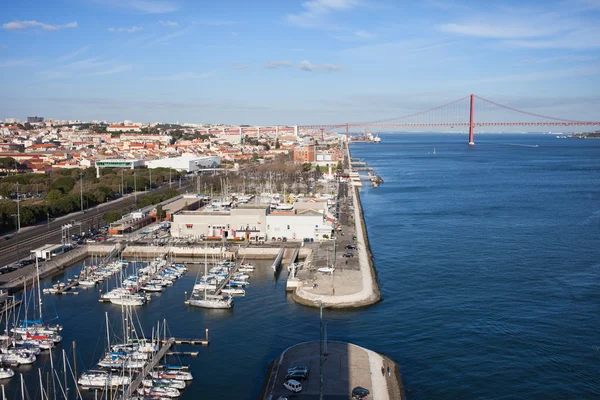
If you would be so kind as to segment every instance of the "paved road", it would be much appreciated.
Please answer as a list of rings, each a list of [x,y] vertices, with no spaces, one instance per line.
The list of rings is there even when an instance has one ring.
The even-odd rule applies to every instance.
[[[69,234],[77,233],[81,230],[84,231],[92,227],[98,227],[106,224],[102,219],[104,213],[113,210],[118,210],[124,213],[135,210],[135,198],[132,194],[128,196],[106,203],[100,205],[90,209],[86,213],[78,212],[54,219],[49,224],[44,224],[23,228],[19,234],[12,234],[11,239],[0,242],[0,266],[11,264],[21,259],[28,257],[31,250],[38,248],[46,244],[60,243],[62,232],[61,228],[64,224],[75,223]],[[138,193],[138,200],[150,194],[155,194],[167,188],[163,187],[149,192],[142,193]],[[190,187],[192,182],[189,181],[182,184],[181,189],[177,188],[180,192],[184,192]]]

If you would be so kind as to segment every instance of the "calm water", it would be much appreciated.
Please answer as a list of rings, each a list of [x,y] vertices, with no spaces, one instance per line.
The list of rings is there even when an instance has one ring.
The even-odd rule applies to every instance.
[[[400,364],[409,399],[504,398],[599,398],[600,386],[600,141],[569,140],[539,135],[478,135],[476,148],[469,149],[464,136],[442,135],[382,135],[383,144],[352,144],[353,156],[365,159],[386,182],[377,189],[365,186],[361,193],[370,238],[384,298],[380,304],[359,311],[325,312],[329,338],[349,341],[385,354]],[[203,337],[205,328],[210,328],[211,346],[199,349],[199,358],[183,358],[180,362],[191,365],[194,381],[181,398],[185,400],[199,398],[256,399],[269,362],[284,349],[299,342],[319,339],[318,311],[296,305],[285,295],[285,272],[275,281],[265,262],[243,298],[237,300],[233,311],[206,311],[183,306],[184,291],[192,289],[196,267],[148,305],[138,309],[138,316],[148,337],[157,319],[167,318],[171,334],[180,337]],[[108,312],[116,334],[119,330],[120,307],[97,303],[97,290],[80,290],[80,296],[44,297],[46,314],[59,316],[65,326],[63,346],[71,355],[71,341],[78,341],[78,369],[94,367],[105,346],[104,310]],[[45,355],[32,368],[16,370],[26,373],[30,398],[38,398],[37,367],[50,363]],[[18,399],[18,379],[7,384],[8,398]]]

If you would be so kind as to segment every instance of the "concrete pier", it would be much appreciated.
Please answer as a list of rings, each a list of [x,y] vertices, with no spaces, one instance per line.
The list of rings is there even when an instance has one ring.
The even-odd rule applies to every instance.
[[[336,245],[335,272],[326,274],[317,271],[319,267],[331,267],[333,263],[333,254],[327,256],[327,261],[323,264],[323,255],[321,254],[321,265],[318,260],[311,261],[312,265],[298,272],[296,278],[300,281],[293,284],[296,288],[291,297],[298,303],[309,306],[318,307],[322,304],[326,308],[354,308],[367,306],[377,303],[381,298],[375,269],[372,260],[358,189],[347,183],[341,200],[343,211],[347,213],[340,220],[343,229],[338,234]],[[357,248],[349,251],[344,247],[351,244]],[[343,253],[351,253],[352,257],[343,257]],[[348,151],[347,160],[351,159]]]
[[[401,400],[405,398],[402,382],[398,365],[392,360],[380,354],[353,344],[348,343],[327,341],[323,343],[323,397],[327,399],[350,399],[353,388],[359,386],[369,390],[370,394],[364,399],[391,400]],[[320,390],[320,342],[316,341],[299,344],[287,349],[271,363],[264,380],[261,394],[258,399],[267,400],[273,400],[286,393],[296,399],[318,399]],[[308,366],[309,372],[308,379],[301,381],[303,391],[294,394],[283,387],[288,368],[295,366]]]

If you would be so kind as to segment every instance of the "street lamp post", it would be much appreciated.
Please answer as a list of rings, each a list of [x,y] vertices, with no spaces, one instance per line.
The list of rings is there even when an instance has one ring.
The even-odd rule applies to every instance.
[[[136,176],[136,172],[133,173],[134,179],[134,201],[137,209],[137,185]]]
[[[20,259],[20,253],[19,236],[19,231],[17,228],[16,234],[16,238],[17,256],[17,261],[21,260]],[[17,223],[16,218],[19,216],[16,214],[12,214],[11,216],[15,217],[15,223]]]
[[[17,223],[16,228],[17,226],[17,232],[20,231],[20,200],[19,187],[19,183],[16,184],[17,190],[17,194],[16,192],[17,200],[16,198],[17,206]]]
[[[80,172],[80,201],[81,211],[83,212],[84,209],[83,204],[83,172]]]

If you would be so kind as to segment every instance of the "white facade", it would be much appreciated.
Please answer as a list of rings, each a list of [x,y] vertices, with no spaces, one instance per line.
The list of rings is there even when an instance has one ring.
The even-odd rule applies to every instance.
[[[331,236],[333,227],[331,223],[326,221],[324,216],[321,212],[312,210],[284,213],[275,212],[270,214],[266,205],[245,205],[226,211],[207,212],[203,211],[185,211],[174,215],[171,227],[171,236],[177,238],[234,238],[247,240],[251,238],[260,236],[265,237],[268,242],[285,238],[290,241],[301,241],[305,239],[324,240]]]
[[[206,168],[215,168],[220,166],[220,156],[205,156],[201,157],[193,156],[184,156],[180,157],[164,158],[162,159],[145,161],[148,168],[169,168],[181,171],[192,172]]]
[[[280,238],[295,241],[303,241],[304,239],[321,240],[326,239],[331,236],[332,227],[329,223],[324,221],[323,215],[319,213],[313,212],[312,213],[296,214],[271,214],[267,216],[267,228],[266,232],[268,241]]]

